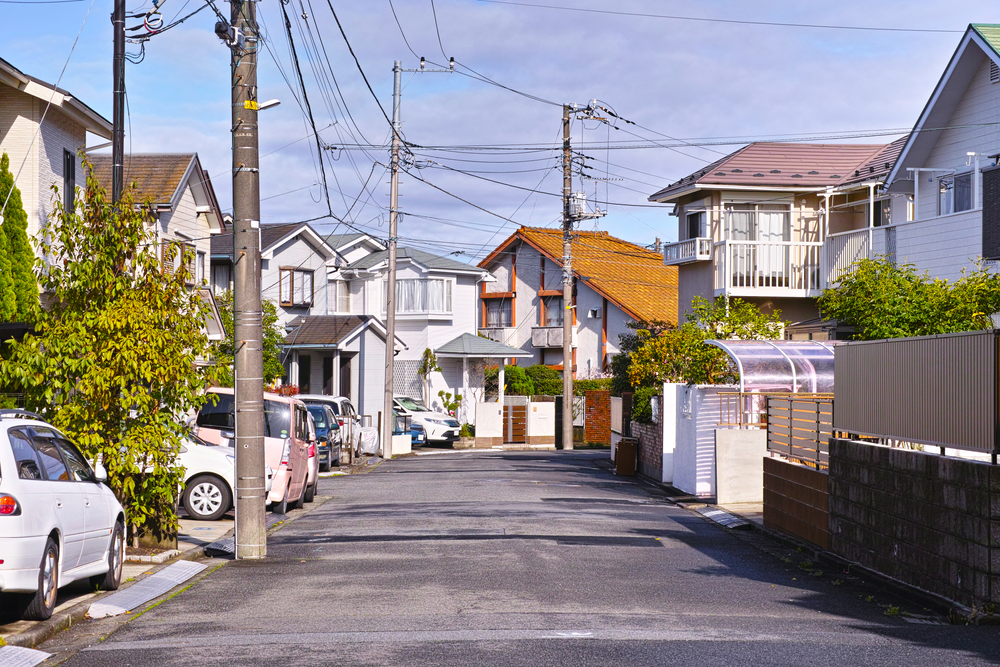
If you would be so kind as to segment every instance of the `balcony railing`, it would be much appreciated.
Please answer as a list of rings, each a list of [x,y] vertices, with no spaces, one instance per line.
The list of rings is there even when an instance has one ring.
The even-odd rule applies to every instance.
[[[836,280],[850,271],[857,261],[870,256],[872,235],[874,232],[866,228],[828,235],[824,248],[826,272],[826,286],[830,286]]]
[[[487,338],[496,342],[506,345],[516,346],[515,338],[516,334],[516,328],[508,327],[486,327],[484,328],[479,328],[478,333]]]
[[[722,241],[713,246],[713,261],[715,269],[715,294],[751,295],[755,294],[781,296],[817,296],[823,288],[822,257],[823,244],[816,242],[798,242]]]
[[[561,326],[543,327],[532,327],[531,332],[532,346],[536,348],[562,348],[563,344],[563,327]],[[571,344],[575,347],[577,344],[577,324],[572,327],[573,339]]]
[[[712,239],[703,237],[689,239],[675,243],[665,245],[663,251],[665,265],[673,265],[710,260],[712,256],[712,249],[713,243]]]

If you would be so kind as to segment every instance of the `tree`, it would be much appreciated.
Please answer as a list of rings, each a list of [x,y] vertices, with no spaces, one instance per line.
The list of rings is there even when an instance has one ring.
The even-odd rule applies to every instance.
[[[526,373],[524,368],[516,365],[504,365],[504,391],[505,395],[518,395],[527,396],[536,395],[536,389],[533,383]],[[499,367],[490,367],[485,374],[485,385],[487,394],[497,393],[499,389]]]
[[[268,388],[285,375],[282,361],[282,347],[284,340],[284,333],[278,319],[276,304],[266,298],[262,301],[263,323],[263,385]],[[234,335],[233,292],[228,290],[216,297],[220,317],[226,330],[226,338],[215,346],[213,354],[218,366],[218,382],[221,387],[234,387]]]
[[[629,375],[629,368],[631,364],[631,354],[640,348],[645,341],[651,337],[659,335],[674,328],[674,325],[662,320],[655,320],[651,321],[627,321],[626,326],[636,333],[627,333],[619,335],[619,353],[612,357],[610,390],[613,396],[621,396],[623,392],[631,391],[632,387]]]
[[[214,368],[199,362],[207,358],[211,346],[202,327],[208,308],[196,291],[187,289],[187,261],[171,276],[160,270],[153,227],[148,224],[149,208],[136,209],[130,189],[117,205],[110,203],[85,162],[88,178],[74,212],[65,211],[58,202],[46,236],[39,241],[40,254],[52,263],[38,265],[37,276],[43,289],[52,296],[50,309],[39,311],[34,330],[19,343],[12,343],[7,356],[0,363],[0,383],[22,386],[27,408],[38,411],[76,442],[90,461],[101,460],[108,473],[108,483],[125,508],[133,543],[141,533],[158,541],[176,535],[177,519],[173,508],[184,471],[174,465],[185,429],[184,418],[203,404],[205,390],[214,378]]]
[[[529,366],[525,370],[525,374],[534,386],[533,394],[554,396],[563,394],[562,373],[541,364]]]
[[[819,299],[819,308],[824,317],[855,327],[854,338],[865,340],[938,334],[992,328],[991,314],[1000,311],[1000,275],[990,271],[981,263],[970,273],[963,272],[962,277],[953,283],[918,272],[912,264],[895,264],[883,256],[857,261],[852,271],[839,278]]]
[[[441,368],[438,363],[436,356],[430,348],[426,348],[423,353],[420,365],[417,370],[418,375],[421,377],[423,385],[423,394],[424,404],[428,405],[430,400],[429,389],[429,377],[432,372],[441,372]]]
[[[8,296],[4,291],[3,279],[0,279],[0,301],[4,302],[0,307],[0,317],[5,312],[4,308],[9,306],[9,300],[11,295],[15,303],[15,312],[7,321],[13,320],[30,323],[34,321],[39,303],[38,283],[34,272],[35,256],[27,235],[27,215],[23,207],[20,192],[14,182],[14,177],[9,168],[9,157],[5,152],[0,158],[0,206],[7,202],[3,212],[2,234],[4,238],[0,243],[4,245],[0,252],[6,254],[7,264],[0,260],[0,272],[7,274],[12,294]]]

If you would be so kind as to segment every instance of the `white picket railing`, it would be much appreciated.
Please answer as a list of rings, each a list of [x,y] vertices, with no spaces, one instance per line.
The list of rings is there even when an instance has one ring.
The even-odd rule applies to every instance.
[[[664,263],[668,265],[679,264],[695,261],[711,259],[713,241],[709,238],[693,238],[675,243],[665,245],[663,251],[664,259]]]
[[[868,228],[828,235],[825,245],[826,287],[832,286],[833,282],[851,270],[852,266],[859,260],[869,257],[870,252],[871,232]]]
[[[715,244],[713,251],[713,261],[715,268],[715,289],[724,293],[748,294],[754,291],[767,290],[773,294],[775,290],[787,290],[804,296],[823,290],[822,259],[823,242],[799,242],[723,241]]]

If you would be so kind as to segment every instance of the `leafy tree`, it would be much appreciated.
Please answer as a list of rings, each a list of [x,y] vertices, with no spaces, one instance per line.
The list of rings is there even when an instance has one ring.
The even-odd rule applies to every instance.
[[[423,385],[423,396],[424,404],[427,405],[430,399],[429,392],[429,377],[432,372],[441,372],[442,370],[438,363],[436,356],[430,348],[426,348],[423,353],[420,365],[417,370],[419,377],[421,377]]]
[[[530,396],[536,394],[534,383],[527,375],[524,368],[516,365],[504,365],[505,385],[504,391],[505,395],[517,395]],[[491,367],[485,371],[485,381],[486,393],[494,395],[498,393],[499,387],[499,367]]]
[[[4,239],[0,243],[6,247],[0,248],[0,253],[5,254],[8,261],[7,265],[0,258],[0,273],[6,274],[0,281],[0,317],[4,313],[12,296],[15,303],[15,313],[6,319],[30,323],[35,319],[39,303],[39,294],[38,285],[34,272],[35,255],[27,237],[27,215],[23,207],[20,192],[14,182],[14,176],[9,168],[9,157],[5,152],[0,158],[0,207],[5,200],[7,204],[3,211],[2,235]],[[8,296],[3,285],[5,278],[10,284],[9,288],[12,293]]]
[[[161,272],[153,229],[148,224],[148,208],[136,210],[131,189],[114,206],[95,180],[89,163],[84,163],[89,177],[73,214],[64,210],[58,201],[47,236],[38,242],[42,257],[51,258],[51,264],[37,263],[37,276],[43,289],[53,296],[51,308],[39,311],[34,327],[36,333],[13,345],[0,364],[0,383],[23,386],[27,408],[41,412],[79,445],[89,460],[101,460],[109,475],[108,483],[125,508],[134,543],[142,533],[158,540],[176,535],[175,498],[184,471],[174,465],[185,428],[183,419],[204,402],[204,391],[214,378],[214,368],[196,362],[207,357],[211,346],[202,327],[207,308],[199,295],[186,287],[186,261],[173,276]]]
[[[270,387],[284,375],[281,354],[284,337],[284,331],[279,323],[276,306],[272,301],[266,299],[262,301],[263,323],[263,383],[265,387]],[[213,354],[218,366],[218,382],[221,387],[234,387],[234,326],[233,293],[227,290],[216,297],[219,313],[226,332],[226,338],[215,346]]]
[[[540,395],[549,395],[554,396],[563,394],[563,384],[562,373],[542,364],[536,364],[528,367],[523,371],[534,387],[533,394]]]
[[[438,392],[439,398],[446,413],[454,417],[457,416],[457,413],[462,404],[462,396],[457,392],[453,395],[449,392],[442,390]]]
[[[629,368],[631,364],[631,354],[640,348],[648,338],[659,335],[674,328],[673,324],[660,320],[627,322],[626,326],[634,332],[619,335],[619,353],[613,357],[611,364],[611,377],[610,390],[613,396],[621,396],[623,392],[632,391],[631,381],[629,375]]]
[[[1000,275],[990,271],[981,262],[972,273],[965,273],[954,283],[917,272],[912,264],[894,264],[884,257],[863,259],[855,264],[853,270],[836,281],[834,287],[825,290],[818,303],[823,316],[855,327],[854,338],[865,340],[939,334],[988,328],[993,325],[989,315],[1000,311]]]

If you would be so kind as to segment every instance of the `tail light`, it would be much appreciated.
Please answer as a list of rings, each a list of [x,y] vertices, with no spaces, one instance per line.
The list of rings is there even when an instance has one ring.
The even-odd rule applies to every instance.
[[[16,499],[12,496],[5,494],[0,496],[0,516],[16,516],[21,514],[21,508]]]
[[[282,465],[287,465],[289,462],[290,453],[291,449],[291,438],[286,438],[284,442],[280,463]]]
[[[311,441],[309,447],[308,452],[308,456],[311,457],[315,457],[316,455],[316,450],[315,443]]]

